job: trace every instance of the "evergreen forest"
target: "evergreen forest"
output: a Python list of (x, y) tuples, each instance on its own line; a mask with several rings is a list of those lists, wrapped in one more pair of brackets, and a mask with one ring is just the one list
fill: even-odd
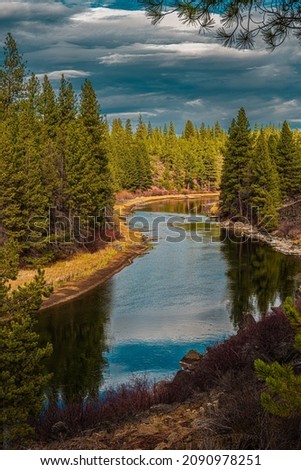
[(161, 128), (153, 127), (140, 116), (136, 126), (129, 120), (114, 119), (110, 126), (102, 114), (92, 83), (85, 79), (79, 94), (75, 93), (71, 81), (62, 76), (56, 91), (47, 76), (40, 80), (33, 74), (29, 75), (26, 65), (13, 37), (9, 33), (5, 39), (0, 75), (0, 212), (0, 243), (12, 237), (18, 244), (21, 258), (26, 265), (48, 263), (61, 256), (61, 251), (76, 241), (86, 243), (105, 227), (105, 215), (110, 214), (115, 195), (123, 191), (141, 194), (146, 191), (184, 192), (221, 190), (220, 213), (225, 218), (247, 219), (256, 225), (267, 216), (271, 219), (268, 226), (271, 230), (277, 226), (277, 208), (285, 201), (298, 196), (301, 186), (301, 131), (292, 129), (287, 121), (279, 127), (272, 126), (250, 128), (246, 113), (242, 107), (226, 133), (217, 121), (213, 127), (187, 121), (181, 135), (176, 134), (172, 121)]
[[(32, 417), (38, 415), (43, 402), (42, 393), (49, 377), (44, 371), (43, 362), (51, 353), (51, 344), (41, 347), (35, 330), (36, 314), (41, 306), (42, 298), (50, 295), (51, 289), (46, 283), (41, 268), (61, 258), (66, 258), (77, 249), (99, 249), (94, 240), (105, 240), (107, 221), (112, 219), (115, 200), (137, 195), (182, 194), (205, 192), (219, 192), (217, 213), (222, 219), (247, 222), (272, 233), (279, 225), (279, 208), (287, 203), (299, 200), (301, 195), (301, 131), (290, 127), (290, 123), (251, 126), (243, 106), (232, 120), (229, 130), (224, 130), (218, 121), (213, 125), (203, 124), (201, 115), (198, 123), (187, 120), (181, 133), (176, 133), (173, 121), (158, 127), (144, 121), (142, 114), (135, 123), (130, 120), (115, 119), (109, 123), (102, 111), (91, 81), (84, 80), (79, 93), (75, 92), (72, 82), (64, 76), (53, 82), (46, 75), (42, 78), (30, 73), (13, 37), (9, 32), (3, 46), (3, 62), (0, 66), (0, 315), (7, 318), (0, 333), (1, 345), (1, 422), (4, 433), (3, 443), (5, 448), (19, 445), (20, 439), (27, 439), (33, 432)], [(264, 405), (274, 413), (274, 396), (285, 381), (282, 376), (286, 372), (289, 376), (291, 387), (296, 396), (293, 406), (287, 405), (288, 414), (300, 405), (300, 376), (292, 369), (272, 369), (262, 361), (257, 363), (257, 374), (263, 381), (277, 375), (276, 389), (263, 396)], [(9, 283), (16, 278), (20, 266), (39, 268), (33, 281), (11, 292)], [(296, 323), (296, 350), (300, 353), (300, 316), (294, 305), (287, 304), (291, 322)]]

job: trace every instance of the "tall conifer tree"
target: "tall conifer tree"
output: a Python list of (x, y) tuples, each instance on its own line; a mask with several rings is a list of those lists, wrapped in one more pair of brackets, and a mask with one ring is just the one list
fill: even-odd
[(261, 130), (258, 135), (257, 141), (253, 153), (252, 164), (250, 168), (250, 183), (249, 204), (252, 209), (252, 214), (249, 215), (252, 217), (252, 222), (261, 223), (269, 230), (277, 227), (278, 221), (278, 213), (275, 208), (279, 206), (280, 200), (280, 195), (278, 185), (278, 177), (275, 166), (271, 160), (267, 141), (263, 130)]
[(225, 151), (223, 171), (221, 185), (221, 209), (223, 217), (246, 217), (248, 212), (249, 171), (250, 167), (252, 150), (252, 138), (249, 123), (245, 111), (242, 107), (238, 113), (237, 121), (233, 120), (229, 132), (229, 136)]
[(39, 105), (38, 107), (40, 116), (45, 128), (48, 135), (53, 138), (56, 134), (56, 129), (58, 125), (59, 112), (57, 103), (55, 93), (47, 75), (45, 75), (42, 84), (42, 88), (39, 99)]
[(4, 59), (3, 64), (0, 68), (0, 119), (4, 119), (6, 117), (10, 107), (15, 101), (21, 98), (24, 88), (24, 79), (26, 70), (26, 66), (21, 55), (18, 50), (16, 42), (10, 32), (5, 38), (4, 49)]
[(293, 134), (287, 121), (284, 121), (282, 127), (278, 146), (277, 167), (279, 175), (282, 198), (285, 199), (292, 197), (301, 192), (301, 162), (299, 158), (295, 140)]

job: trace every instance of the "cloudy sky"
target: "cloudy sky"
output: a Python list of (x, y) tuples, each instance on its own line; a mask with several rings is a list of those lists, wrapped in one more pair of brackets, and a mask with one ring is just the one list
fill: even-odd
[(161, 125), (173, 119), (177, 132), (181, 131), (186, 120), (191, 119), (197, 126), (202, 123), (211, 124), (218, 120), (225, 129), (242, 105), (246, 108), (250, 123), (277, 124), (285, 119), (289, 120), (293, 127), (301, 127), (301, 48), (295, 40), (289, 41), (272, 53), (266, 51), (264, 45), (258, 45), (255, 51), (240, 51), (222, 47), (211, 34), (201, 35), (192, 27), (180, 25), (176, 17), (171, 16), (158, 26), (152, 26), (136, 0), (108, 0), (96, 1), (74, 0), (52, 0), (48, 1), (30, 0), (8, 1), (0, 0), (0, 36), (2, 45), (8, 31), (12, 33), (31, 71), (42, 76), (48, 74), (56, 90), (62, 73), (71, 79), (77, 91), (85, 78), (90, 78), (100, 102), (102, 111), (110, 120), (115, 117), (130, 118), (136, 123), (139, 112), (143, 115), (145, 121), (150, 121), (155, 125)]

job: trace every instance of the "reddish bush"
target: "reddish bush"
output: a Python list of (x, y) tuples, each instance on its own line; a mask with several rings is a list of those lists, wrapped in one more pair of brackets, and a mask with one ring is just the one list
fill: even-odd
[(171, 381), (161, 382), (154, 388), (154, 403), (169, 403), (181, 402), (191, 396), (195, 390), (195, 385), (193, 375), (185, 371), (179, 371)]
[(111, 388), (105, 391), (102, 397), (97, 397), (93, 399), (82, 399), (76, 402), (72, 402), (64, 404), (55, 403), (51, 403), (41, 415), (35, 424), (36, 433), (38, 438), (42, 440), (58, 437), (53, 434), (53, 428), (56, 423), (63, 422), (69, 436), (78, 434), (82, 430), (100, 427), (105, 423), (115, 423), (130, 417), (143, 410), (147, 409), (155, 403), (154, 388), (146, 378), (136, 378), (128, 384), (123, 384), (115, 388)]
[(238, 371), (245, 370), (253, 371), (253, 363), (256, 358), (260, 358), (266, 361), (276, 361), (285, 362), (289, 360), (294, 352), (293, 344), (294, 334), (287, 318), (282, 312), (273, 312), (260, 321), (250, 326), (246, 329), (241, 329), (236, 335), (231, 337), (224, 342), (208, 349), (199, 366), (194, 373), (194, 379), (196, 383), (201, 389), (205, 389), (209, 388), (218, 382), (223, 374), (230, 370)]

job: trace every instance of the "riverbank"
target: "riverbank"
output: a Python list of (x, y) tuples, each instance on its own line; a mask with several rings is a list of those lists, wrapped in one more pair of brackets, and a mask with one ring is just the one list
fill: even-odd
[(235, 225), (229, 221), (221, 222), (221, 227), (233, 231), (235, 235), (242, 236), (242, 235), (255, 241), (259, 241), (272, 247), (274, 250), (286, 255), (289, 255), (301, 257), (301, 240), (299, 239), (285, 238), (277, 235), (277, 232), (271, 233), (266, 232), (262, 232), (252, 225), (239, 222), (235, 222)]
[[(156, 201), (170, 199), (197, 199), (204, 196), (211, 197), (216, 197), (219, 193), (194, 193), (183, 195), (184, 194), (156, 196), (141, 196), (116, 203), (114, 209), (116, 219), (118, 219), (118, 229), (121, 235), (121, 239), (108, 243), (105, 247), (93, 253), (78, 253), (71, 258), (63, 261), (58, 261), (51, 265), (44, 268), (46, 282), (53, 285), (54, 290), (52, 294), (49, 298), (44, 300), (41, 309), (44, 310), (65, 303), (83, 295), (91, 290), (104, 283), (115, 274), (132, 262), (134, 258), (143, 254), (148, 248), (148, 244), (141, 233), (130, 231), (126, 223), (126, 217), (135, 209), (142, 205)], [(10, 283), (13, 289), (31, 281), (35, 275), (36, 271), (32, 269), (24, 269), (20, 271), (16, 280)]]

